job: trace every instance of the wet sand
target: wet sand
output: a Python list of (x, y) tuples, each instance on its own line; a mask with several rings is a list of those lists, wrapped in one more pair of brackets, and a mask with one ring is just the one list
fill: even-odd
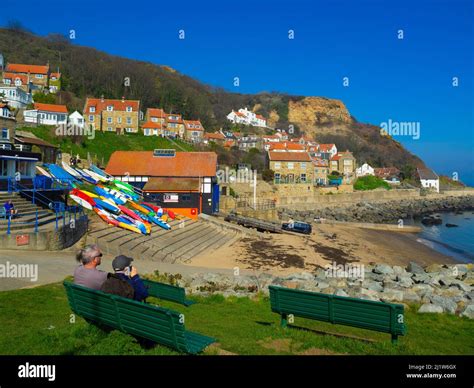
[(211, 268), (234, 268), (249, 269), (280, 274), (286, 274), (301, 271), (310, 271), (336, 262), (337, 264), (354, 263), (366, 264), (373, 263), (385, 263), (391, 265), (406, 266), (410, 261), (414, 261), (423, 266), (433, 263), (454, 263), (454, 259), (437, 252), (418, 242), (416, 234), (372, 230), (349, 226), (323, 224), (314, 226), (312, 236), (301, 236), (285, 234), (268, 234), (262, 238), (246, 237), (235, 243), (212, 252), (204, 252), (194, 258), (187, 264)]

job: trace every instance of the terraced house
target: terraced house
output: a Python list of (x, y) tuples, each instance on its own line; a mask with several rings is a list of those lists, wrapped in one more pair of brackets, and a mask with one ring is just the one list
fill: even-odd
[(137, 133), (139, 130), (140, 108), (140, 101), (136, 100), (127, 100), (123, 98), (121, 100), (109, 99), (104, 99), (103, 97), (99, 99), (93, 98), (87, 98), (83, 112), (86, 124), (91, 128), (95, 130), (114, 132), (118, 134), (129, 133)]
[(310, 183), (312, 185), (314, 178), (314, 170), (311, 158), (307, 152), (281, 152), (269, 151), (268, 153), (269, 169), (274, 172), (274, 184), (306, 184)]
[(4, 82), (6, 85), (19, 86), (27, 92), (34, 91), (42, 91), (48, 87), (50, 70), (49, 68), (49, 64), (45, 65), (34, 65), (22, 64), (8, 63), (5, 69), (3, 76)]
[(184, 120), (185, 130), (185, 137), (188, 141), (197, 142), (201, 142), (203, 139), (204, 129), (200, 121), (198, 120)]
[(339, 152), (331, 157), (329, 164), (331, 172), (336, 171), (343, 175), (347, 178), (351, 178), (355, 175), (356, 163), (356, 159), (350, 151), (346, 151), (344, 152)]

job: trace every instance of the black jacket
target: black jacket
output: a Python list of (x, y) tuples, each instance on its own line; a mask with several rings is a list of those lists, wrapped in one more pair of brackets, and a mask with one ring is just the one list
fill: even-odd
[(120, 278), (117, 274), (109, 273), (107, 279), (103, 284), (101, 288), (101, 291), (112, 294), (131, 299), (134, 299), (134, 288), (126, 281)]

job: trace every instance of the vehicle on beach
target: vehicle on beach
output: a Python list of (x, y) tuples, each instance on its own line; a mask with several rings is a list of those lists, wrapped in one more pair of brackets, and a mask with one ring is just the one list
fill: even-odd
[(284, 230), (301, 233), (306, 234), (311, 234), (312, 232), (312, 228), (311, 224), (305, 222), (295, 221), (289, 221), (291, 222), (283, 223), (282, 225), (282, 229)]

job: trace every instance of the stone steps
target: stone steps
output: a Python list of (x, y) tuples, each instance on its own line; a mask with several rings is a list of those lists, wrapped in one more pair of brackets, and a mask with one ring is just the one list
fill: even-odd
[(181, 261), (188, 261), (198, 254), (206, 250), (214, 250), (238, 238), (236, 232), (232, 230), (226, 231), (221, 229), (210, 223), (198, 220), (185, 219), (183, 228), (179, 226), (182, 221), (174, 220), (169, 222), (172, 229), (168, 231), (152, 224), (151, 236), (142, 235), (119, 228), (99, 223), (92, 224), (93, 229), (88, 236), (88, 243), (97, 243), (104, 252), (114, 255), (123, 254), (139, 259), (143, 259), (173, 263)]

